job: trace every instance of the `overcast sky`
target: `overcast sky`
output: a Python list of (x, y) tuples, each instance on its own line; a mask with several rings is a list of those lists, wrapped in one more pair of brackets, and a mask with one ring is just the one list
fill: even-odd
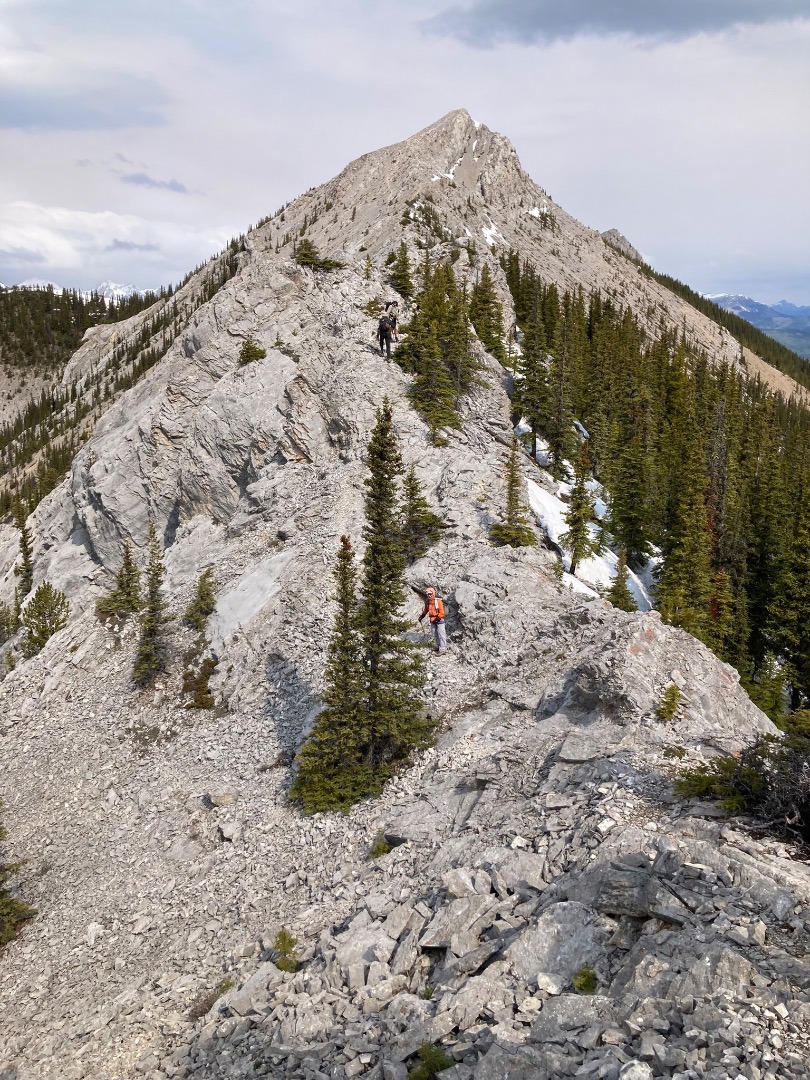
[(409, 0), (131, 0), (126, 5), (90, 0), (0, 0), (0, 283), (39, 278), (88, 289), (106, 278), (145, 288), (176, 281), (246, 227), (368, 150), (402, 139), (458, 106), (511, 139), (528, 171), (562, 206), (592, 228), (619, 228), (653, 265), (706, 293), (743, 292), (766, 302), (810, 303), (810, 0)]

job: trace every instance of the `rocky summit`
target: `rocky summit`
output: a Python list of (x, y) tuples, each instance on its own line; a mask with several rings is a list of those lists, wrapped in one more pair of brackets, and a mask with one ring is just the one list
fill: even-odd
[[(215, 268), (204, 267), (177, 293), (124, 323), (92, 329), (63, 376), (65, 384), (87, 384), (120, 361), (122, 345), (163, 333), (160, 359), (104, 410), (66, 477), (30, 517), (35, 585), (47, 579), (68, 596), (71, 617), (36, 656), (20, 661), (0, 685), (0, 787), (12, 856), (27, 859), (14, 885), (38, 913), (0, 956), (0, 1079), (272, 1078), (404, 1080), (415, 1068), (447, 1080), (551, 1080), (559, 1077), (795, 1080), (810, 1075), (810, 865), (800, 851), (707, 804), (672, 795), (675, 772), (775, 729), (740, 687), (737, 673), (690, 636), (650, 614), (628, 613), (568, 590), (553, 571), (558, 557), (548, 548), (494, 548), (488, 534), (505, 501), (505, 467), (512, 435), (506, 371), (475, 342), (484, 377), (462, 403), (463, 425), (437, 446), (407, 397), (409, 377), (375, 348), (374, 304), (398, 298), (387, 282), (385, 257), (404, 240), (415, 262), (426, 245), (456, 251), (459, 274), (489, 265), (507, 312), (511, 305), (498, 258), (517, 247), (549, 282), (605, 290), (649, 321), (680, 327), (717, 362), (738, 363), (741, 349), (731, 336), (646, 275), (615, 241), (577, 223), (525, 174), (510, 143), (458, 110), (399, 145), (366, 155), (247, 234), (234, 274), (202, 301)], [(389, 397), (401, 449), (446, 525), (442, 539), (406, 572), (415, 590), (434, 584), (447, 604), (449, 650), (429, 661), (423, 703), (438, 722), (438, 740), (371, 800), (347, 813), (305, 816), (287, 801), (294, 751), (318, 710), (334, 609), (332, 570), (341, 534), (361, 545), (366, 446), (377, 409)], [(172, 645), (169, 671), (146, 691), (131, 684), (137, 626), (96, 618), (95, 603), (113, 583), (127, 540), (142, 560), (151, 520), (162, 537)], [(183, 656), (194, 641), (181, 619), (201, 570), (211, 569), (219, 593), (205, 643), (217, 665), (211, 681), (215, 710), (189, 710), (182, 689)], [(20, 533), (8, 525), (0, 531), (0, 600), (13, 601)], [(293, 260), (292, 239), (305, 233), (337, 267), (314, 271)], [(282, 926), (293, 936), (298, 970), (285, 970), (275, 940)], [(172, 338), (159, 318), (186, 302), (188, 318)], [(662, 718), (661, 695), (674, 682), (681, 696), (673, 717)], [(240, 365), (240, 347), (249, 337), (267, 352), (263, 359)], [(415, 594), (406, 613), (415, 622), (422, 604)]]

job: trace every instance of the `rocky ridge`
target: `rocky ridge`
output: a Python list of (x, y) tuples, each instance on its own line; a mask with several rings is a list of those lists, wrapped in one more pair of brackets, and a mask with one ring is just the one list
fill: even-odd
[[(551, 551), (492, 549), (486, 535), (503, 500), (503, 469), (511, 434), (503, 371), (479, 349), (487, 380), (466, 401), (463, 428), (438, 449), (407, 402), (408, 378), (373, 349), (369, 303), (392, 297), (380, 263), (399, 238), (426, 236), (424, 218), (399, 225), (426, 170), (436, 176), (437, 203), (448, 220), (465, 194), (503, 212), (489, 221), (506, 239), (514, 211), (540, 259), (550, 226), (531, 241), (534, 220), (509, 185), (528, 183), (507, 141), (456, 113), (402, 145), (366, 157), (247, 238), (238, 273), (201, 307), (158, 365), (102, 417), (68, 478), (33, 516), (35, 571), (69, 593), (71, 624), (0, 684), (0, 777), (14, 852), (29, 859), (20, 888), (41, 913), (0, 962), (0, 1078), (247, 1076), (399, 1078), (420, 1042), (441, 1042), (456, 1063), (448, 1077), (621, 1076), (801, 1077), (807, 1074), (809, 870), (798, 851), (750, 835), (746, 822), (719, 822), (712, 807), (679, 803), (671, 794), (672, 752), (693, 763), (771, 727), (738, 686), (737, 675), (694, 640), (650, 615), (625, 615), (601, 601), (584, 603), (556, 582)], [(392, 399), (400, 444), (449, 527), (440, 543), (408, 571), (413, 585), (435, 584), (448, 601), (451, 650), (431, 663), (424, 701), (440, 721), (440, 741), (373, 802), (345, 816), (305, 819), (285, 802), (289, 757), (317, 702), (329, 626), (332, 560), (341, 532), (359, 540), (366, 441), (383, 394)], [(136, 693), (130, 684), (134, 628), (99, 625), (92, 604), (117, 567), (125, 538), (142, 549), (151, 515), (166, 542), (167, 597), (174, 620), (172, 666), (152, 692)], [(199, 571), (212, 566), (220, 591), (208, 638), (217, 660), (215, 713), (187, 711), (180, 688), (182, 656), (192, 641), (178, 621)], [(307, 234), (346, 268), (318, 274), (297, 266), (274, 236), (301, 223), (322, 206)], [(273, 966), (272, 941), (283, 924), (298, 937), (302, 971), (284, 975)], [(4, 597), (13, 589), (17, 534), (6, 528), (0, 544)], [(674, 722), (657, 720), (656, 707), (670, 682), (679, 685), (683, 701)], [(267, 348), (266, 360), (240, 367), (238, 349), (248, 335)], [(598, 982), (596, 996), (572, 995), (572, 979), (589, 963)], [(368, 850), (380, 831), (395, 847), (371, 861)], [(570, 226), (554, 207), (561, 238)]]

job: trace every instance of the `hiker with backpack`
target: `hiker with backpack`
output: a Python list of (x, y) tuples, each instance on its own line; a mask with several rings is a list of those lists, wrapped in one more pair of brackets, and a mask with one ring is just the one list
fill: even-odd
[(385, 308), (385, 314), (387, 315), (391, 329), (392, 336), (394, 340), (398, 341), (398, 301), (394, 300), (386, 303)]
[(436, 594), (435, 588), (428, 588), (425, 593), (426, 600), (424, 609), (419, 618), (420, 625), (425, 617), (429, 616), (430, 622), (433, 632), (435, 644), (435, 651), (440, 655), (446, 651), (447, 645), (445, 622), (445, 613), (443, 601)]
[(386, 355), (389, 360), (391, 359), (391, 341), (392, 329), (390, 320), (388, 314), (383, 314), (379, 322), (377, 335), (380, 345), (381, 355)]

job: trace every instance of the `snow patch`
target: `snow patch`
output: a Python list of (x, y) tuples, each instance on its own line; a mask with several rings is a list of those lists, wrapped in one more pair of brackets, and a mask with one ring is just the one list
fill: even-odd
[[(552, 543), (563, 551), (560, 538), (567, 530), (568, 505), (558, 496), (570, 493), (570, 485), (563, 483), (557, 484), (557, 496), (536, 481), (529, 479), (527, 483), (530, 508)], [(618, 556), (608, 548), (604, 553), (582, 560), (577, 566), (577, 574), (573, 576), (565, 570), (564, 580), (568, 587), (595, 596), (600, 595), (597, 586), (608, 590), (617, 576)], [(628, 569), (628, 588), (639, 610), (648, 612), (653, 607), (651, 593), (653, 585), (654, 563), (652, 559), (638, 575)], [(600, 519), (606, 512), (607, 508), (601, 496), (597, 495), (596, 511)], [(603, 491), (597, 481), (590, 481), (588, 487), (594, 493)], [(600, 530), (594, 523), (588, 526), (594, 538)], [(563, 566), (570, 569), (570, 557), (564, 553)], [(548, 475), (549, 483), (554, 484), (553, 479)]]
[(460, 157), (451, 168), (449, 172), (437, 174), (431, 178), (432, 181), (436, 181), (445, 178), (450, 180), (454, 180), (454, 172), (461, 163), (464, 157)]
[(505, 242), (505, 239), (495, 225), (490, 221), (489, 226), (482, 226), (482, 231), (485, 241), (490, 247), (495, 245), (496, 241)]
[(564, 572), (562, 578), (564, 585), (574, 592), (589, 596), (591, 598), (599, 598), (599, 593), (585, 584), (576, 577), (567, 572)]

